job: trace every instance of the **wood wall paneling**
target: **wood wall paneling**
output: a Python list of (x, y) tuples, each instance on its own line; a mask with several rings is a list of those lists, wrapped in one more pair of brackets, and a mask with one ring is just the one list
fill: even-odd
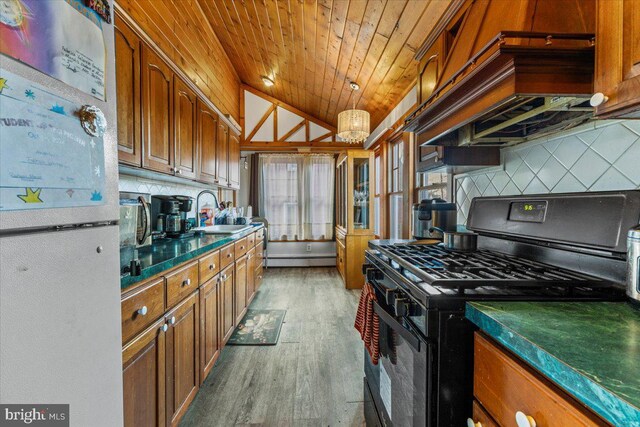
[[(272, 96), (326, 123), (336, 124), (337, 113), (352, 106), (352, 93), (348, 86), (349, 80), (359, 81), (363, 88), (355, 94), (357, 106), (371, 112), (373, 130), (412, 86), (416, 77), (415, 53), (449, 5), (448, 1), (430, 0), (418, 1), (396, 0), (342, 0), (277, 2), (273, 0), (239, 2), (231, 0), (196, 0), (207, 18), (243, 82)], [(261, 80), (262, 74), (271, 77), (277, 84), (266, 89)]]

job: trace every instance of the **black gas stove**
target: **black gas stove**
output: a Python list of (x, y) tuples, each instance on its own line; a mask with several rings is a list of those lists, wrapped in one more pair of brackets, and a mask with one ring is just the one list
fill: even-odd
[(640, 221), (640, 191), (475, 198), (471, 205), (467, 228), (479, 234), (477, 251), (470, 252), (449, 250), (441, 244), (423, 245), (408, 241), (378, 240), (369, 242), (363, 273), (375, 289), (377, 300), (374, 308), (380, 320), (380, 362), (374, 366), (365, 351), (365, 411), (368, 425), (403, 426), (443, 426), (464, 425), (472, 410), (473, 325), (464, 318), (465, 301), (490, 300), (541, 301), (596, 301), (625, 299), (624, 282), (626, 278), (626, 231)]

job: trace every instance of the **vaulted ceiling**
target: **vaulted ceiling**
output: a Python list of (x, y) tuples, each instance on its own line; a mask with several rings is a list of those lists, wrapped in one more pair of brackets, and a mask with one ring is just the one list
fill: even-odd
[[(355, 95), (357, 107), (370, 111), (372, 131), (410, 89), (415, 81), (417, 66), (414, 56), (449, 4), (449, 0), (197, 0), (244, 83), (268, 94), (318, 119), (335, 126), (338, 112), (351, 107), (353, 101), (349, 81), (357, 81), (361, 87)], [(264, 86), (261, 76), (268, 76), (276, 82), (271, 88)]]

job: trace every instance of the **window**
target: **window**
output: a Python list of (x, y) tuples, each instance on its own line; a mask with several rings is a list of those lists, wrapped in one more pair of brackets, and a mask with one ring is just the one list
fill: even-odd
[(451, 202), (449, 187), (451, 181), (448, 174), (443, 172), (418, 172), (416, 175), (416, 203), (424, 199), (429, 199), (440, 198)]
[(403, 150), (403, 141), (399, 141), (390, 145), (389, 156), (389, 171), (388, 182), (389, 204), (389, 238), (394, 239), (398, 239), (402, 238), (403, 218), (403, 171), (404, 167)]
[(381, 235), (381, 203), (382, 181), (382, 174), (381, 153), (377, 152), (375, 156), (374, 165), (375, 186), (374, 191), (374, 232), (375, 236), (380, 237)]
[(281, 155), (260, 155), (259, 164), (261, 175), (260, 210), (269, 223), (269, 240), (333, 240), (335, 160), (332, 155)]

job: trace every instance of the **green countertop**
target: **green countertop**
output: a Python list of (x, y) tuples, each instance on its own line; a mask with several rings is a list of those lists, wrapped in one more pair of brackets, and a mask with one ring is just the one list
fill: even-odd
[(473, 302), (466, 305), (466, 316), (487, 334), (510, 350), (615, 426), (640, 427), (640, 309), (625, 302)]
[(263, 227), (263, 224), (252, 224), (253, 228), (244, 232), (231, 235), (204, 235), (181, 239), (164, 239), (149, 246), (138, 249), (136, 254), (121, 251), (121, 265), (128, 265), (131, 258), (137, 257), (140, 261), (142, 270), (140, 275), (132, 276), (128, 273), (121, 276), (121, 289), (123, 290), (137, 283), (192, 259), (200, 256), (210, 251), (240, 239)]

